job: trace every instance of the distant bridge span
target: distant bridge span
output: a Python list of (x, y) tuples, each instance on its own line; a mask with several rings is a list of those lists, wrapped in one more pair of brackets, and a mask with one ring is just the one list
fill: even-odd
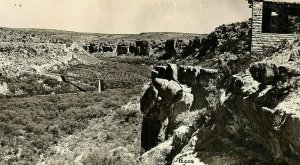
[(63, 76), (73, 78), (83, 79), (94, 80), (98, 80), (115, 81), (134, 82), (139, 82), (143, 83), (149, 81), (149, 78), (147, 78), (138, 74), (127, 72), (122, 72), (124, 71), (117, 72), (105, 73), (105, 74), (88, 69), (74, 69), (76, 70), (66, 71), (67, 72), (63, 73)]
[(124, 82), (139, 83), (145, 83), (149, 81), (150, 81), (150, 79), (135, 73), (127, 72), (120, 71), (120, 72), (105, 73), (105, 74), (95, 71), (88, 69), (73, 69), (75, 70), (67, 71), (60, 76), (62, 76), (66, 78), (85, 79), (93, 81), (94, 80), (98, 80), (98, 84), (99, 92), (101, 92), (101, 80), (110, 81)]

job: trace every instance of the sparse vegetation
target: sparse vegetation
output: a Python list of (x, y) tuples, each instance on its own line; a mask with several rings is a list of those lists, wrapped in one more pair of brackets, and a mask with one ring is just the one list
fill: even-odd
[[(7, 82), (10, 94), (0, 96), (0, 123), (0, 164), (18, 163), (25, 164), (31, 164), (36, 163), (39, 159), (40, 155), (47, 153), (51, 147), (59, 144), (61, 140), (69, 136), (79, 134), (91, 126), (91, 121), (97, 120), (97, 125), (102, 126), (100, 130), (104, 136), (101, 142), (102, 147), (110, 150), (120, 146), (129, 146), (125, 148), (131, 157), (125, 160), (119, 160), (117, 156), (106, 155), (98, 150), (93, 153), (88, 152), (87, 158), (84, 159), (85, 164), (97, 164), (96, 161), (102, 161), (113, 164), (136, 161), (139, 154), (139, 137), (135, 135), (139, 133), (141, 122), (141, 116), (139, 116), (139, 109), (135, 109), (127, 111), (122, 110), (121, 107), (129, 101), (131, 97), (141, 94), (143, 83), (104, 81), (105, 89), (101, 94), (97, 93), (97, 83), (92, 80), (82, 79), (79, 77), (73, 81), (77, 83), (86, 84), (86, 89), (91, 92), (80, 92), (70, 84), (42, 75), (37, 75), (24, 73), (16, 77), (1, 77), (1, 81)], [(140, 64), (132, 65), (122, 62), (115, 62), (108, 60), (100, 66), (72, 65), (68, 70), (79, 69), (93, 69), (102, 73), (109, 74), (121, 70), (127, 72), (134, 72), (145, 77), (149, 77), (149, 67)], [(64, 159), (68, 159), (72, 162), (71, 158), (65, 155), (55, 160), (48, 162), (48, 164), (64, 164)], [(86, 131), (95, 139), (98, 131)], [(131, 139), (132, 136), (137, 137), (137, 139)], [(102, 155), (95, 157), (97, 153)], [(49, 153), (48, 157), (52, 156)]]
[[(58, 143), (61, 138), (83, 130), (88, 126), (90, 120), (102, 118), (113, 115), (121, 106), (127, 103), (132, 96), (140, 94), (141, 90), (141, 86), (136, 86), (135, 89), (115, 89), (117, 90), (110, 89), (101, 94), (92, 92), (54, 95), (23, 97), (18, 98), (14, 97), (10, 98), (1, 98), (0, 113), (0, 133), (1, 155), (0, 162), (4, 163), (13, 162), (36, 162), (39, 155), (45, 152), (47, 148)], [(117, 124), (124, 120), (122, 119), (114, 118), (116, 123), (107, 136), (107, 142), (118, 138), (122, 125)], [(126, 138), (122, 141), (118, 141), (118, 143), (126, 144), (128, 138)], [(138, 126), (132, 125), (129, 127), (136, 127)], [(133, 115), (132, 117), (138, 117)]]

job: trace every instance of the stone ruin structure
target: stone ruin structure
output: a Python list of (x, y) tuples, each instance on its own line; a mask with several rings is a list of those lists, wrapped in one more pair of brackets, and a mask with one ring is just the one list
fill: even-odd
[(250, 5), (250, 8), (252, 8), (252, 40), (251, 49), (253, 53), (262, 53), (262, 51), (282, 42), (284, 40), (293, 40), (300, 36), (300, 0), (247, 0)]

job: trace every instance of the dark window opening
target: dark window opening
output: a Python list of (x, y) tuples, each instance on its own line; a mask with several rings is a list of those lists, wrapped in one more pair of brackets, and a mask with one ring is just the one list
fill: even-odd
[(287, 34), (300, 33), (300, 5), (298, 4), (275, 3), (270, 2), (264, 2), (263, 13), (262, 32), (265, 33), (274, 33)]

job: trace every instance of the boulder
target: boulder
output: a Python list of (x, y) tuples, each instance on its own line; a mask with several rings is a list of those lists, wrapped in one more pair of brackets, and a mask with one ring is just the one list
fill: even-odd
[(251, 66), (249, 70), (251, 74), (252, 77), (259, 82), (263, 83), (264, 84), (271, 84), (275, 83), (278, 78), (279, 72), (279, 71), (276, 65), (272, 64), (262, 63), (256, 63)]
[(169, 59), (175, 57), (180, 54), (186, 54), (190, 55), (192, 51), (191, 50), (193, 46), (197, 46), (197, 44), (192, 44), (194, 43), (193, 41), (181, 40), (170, 39), (165, 42), (165, 54), (160, 58), (165, 59)]
[(176, 55), (177, 51), (176, 53), (176, 46), (175, 48), (176, 40), (172, 39), (168, 40), (167, 40), (165, 44), (165, 48), (166, 54), (170, 54), (168, 55), (172, 56)]
[(154, 80), (153, 85), (158, 91), (159, 92), (158, 95), (160, 98), (159, 103), (158, 101), (159, 107), (159, 114), (158, 112), (157, 117), (160, 121), (164, 121), (167, 118), (170, 113), (171, 109), (173, 105), (181, 100), (183, 96), (183, 90), (181, 86), (176, 82), (172, 80), (170, 81), (169, 81), (165, 79), (158, 79), (158, 78)]
[(146, 114), (153, 109), (158, 98), (158, 91), (154, 86), (150, 86), (145, 92), (141, 99), (141, 112), (144, 114)]
[(170, 64), (170, 62), (167, 66), (166, 71), (164, 77), (164, 78), (168, 80), (172, 80), (177, 81), (178, 75), (177, 65), (175, 64)]
[(250, 72), (252, 77), (257, 81), (265, 85), (271, 85), (276, 83), (280, 81), (282, 82), (286, 82), (289, 78), (300, 75), (298, 67), (292, 65), (278, 64), (267, 62), (261, 62), (263, 63), (258, 63), (252, 64), (250, 68), (249, 69)]
[(132, 41), (129, 46), (129, 52), (132, 54), (137, 55), (139, 51), (136, 45), (136, 43), (132, 43)]
[(177, 53), (175, 45), (176, 44), (176, 40), (172, 39), (170, 39), (166, 41), (165, 44), (165, 48), (164, 46), (165, 52), (165, 54), (162, 54), (164, 55), (159, 58), (161, 59), (166, 59), (164, 60), (168, 59), (172, 59), (171, 58), (176, 56)]
[(201, 67), (195, 66), (188, 66), (180, 65), (178, 68), (178, 80), (180, 83), (190, 85), (201, 84), (205, 86), (208, 86), (210, 82), (209, 80), (216, 78), (218, 75), (218, 70), (214, 69), (206, 69)]
[(99, 52), (99, 45), (98, 45), (94, 43), (90, 43), (88, 44), (87, 44), (83, 46), (84, 50), (85, 50), (90, 53), (94, 53)]
[(114, 52), (114, 48), (115, 48), (112, 43), (104, 42), (106, 43), (102, 43), (100, 44), (102, 48), (103, 53), (104, 52)]
[(193, 102), (193, 96), (190, 92), (192, 91), (188, 87), (181, 85), (176, 82), (172, 80), (171, 81), (164, 79), (159, 78), (155, 78), (152, 85), (147, 89), (143, 96), (141, 100), (141, 110), (144, 115), (142, 129), (142, 146), (146, 151), (155, 146), (159, 141), (159, 134), (161, 130), (163, 122), (168, 118), (170, 124), (165, 134), (167, 135), (173, 132), (173, 128), (175, 128), (175, 117), (179, 114), (189, 109)]
[(291, 49), (289, 61), (299, 61), (300, 59), (300, 48), (298, 47), (296, 48), (292, 50)]
[(193, 40), (189, 40), (188, 44), (186, 44), (183, 46), (182, 47), (182, 53), (183, 57), (186, 57), (192, 54), (197, 52), (201, 46), (201, 40), (197, 37), (196, 36)]
[(117, 55), (124, 55), (129, 54), (129, 45), (128, 45), (125, 43), (119, 43), (117, 46), (117, 47), (116, 51)]
[(136, 55), (143, 56), (149, 56), (150, 54), (150, 46), (149, 42), (144, 40), (139, 40), (141, 41), (136, 41), (136, 46), (138, 51), (137, 51)]
[(165, 66), (155, 66), (153, 71), (151, 72), (153, 73), (152, 76), (152, 80), (154, 80), (156, 78), (164, 78), (165, 76), (167, 67)]
[(172, 140), (167, 140), (169, 141), (166, 141), (153, 148), (142, 155), (140, 159), (141, 160), (140, 164), (151, 165), (162, 165), (166, 164), (166, 161), (172, 149)]
[(134, 54), (138, 56), (149, 56), (150, 54), (150, 43), (148, 41), (144, 40), (138, 40), (133, 43), (130, 43), (129, 50), (131, 54)]
[(254, 93), (259, 90), (259, 87), (260, 83), (253, 79), (253, 77), (249, 74), (237, 74), (232, 77), (231, 86), (231, 91), (232, 91), (241, 95), (245, 95), (248, 96)]
[(193, 50), (198, 49), (201, 47), (201, 41), (199, 37), (195, 37), (190, 45), (191, 45), (191, 47)]

